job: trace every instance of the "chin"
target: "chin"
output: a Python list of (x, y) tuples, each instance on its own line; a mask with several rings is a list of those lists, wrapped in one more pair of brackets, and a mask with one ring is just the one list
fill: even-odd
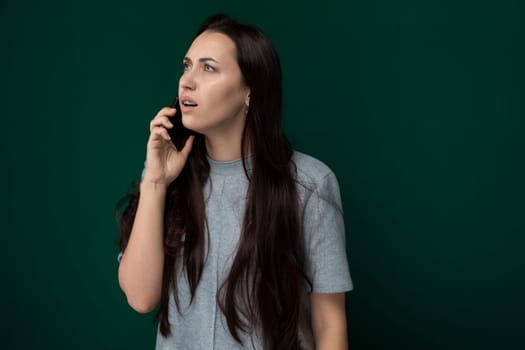
[(200, 129), (194, 119), (194, 117), (186, 115), (187, 116), (183, 115), (182, 118), (182, 125), (186, 128), (196, 132), (200, 133)]

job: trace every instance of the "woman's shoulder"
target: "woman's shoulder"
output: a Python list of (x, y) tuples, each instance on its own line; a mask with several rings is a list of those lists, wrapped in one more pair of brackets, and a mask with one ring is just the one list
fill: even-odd
[(328, 177), (335, 179), (335, 175), (331, 169), (322, 161), (307, 154), (294, 150), (292, 157), (292, 161), (296, 168), (297, 178), (299, 182), (303, 182), (314, 184), (318, 184), (323, 181)]

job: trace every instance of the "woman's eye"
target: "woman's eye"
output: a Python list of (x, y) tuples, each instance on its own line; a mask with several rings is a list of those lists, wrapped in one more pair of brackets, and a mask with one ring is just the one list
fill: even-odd
[(215, 68), (207, 64), (204, 65), (204, 70), (208, 72), (214, 72), (215, 70)]
[(184, 71), (188, 71), (191, 67), (189, 63), (183, 63), (183, 69)]

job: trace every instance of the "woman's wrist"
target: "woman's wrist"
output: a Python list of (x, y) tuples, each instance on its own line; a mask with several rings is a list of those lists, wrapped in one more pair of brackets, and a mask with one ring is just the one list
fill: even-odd
[(147, 192), (165, 194), (168, 186), (167, 184), (148, 180), (147, 179), (143, 179), (140, 184), (140, 192), (143, 193)]

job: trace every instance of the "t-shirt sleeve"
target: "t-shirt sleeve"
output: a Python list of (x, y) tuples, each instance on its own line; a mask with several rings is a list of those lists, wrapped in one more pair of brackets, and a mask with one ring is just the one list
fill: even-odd
[(345, 292), (353, 289), (353, 284), (350, 275), (347, 259), (345, 237), (345, 229), (339, 187), (337, 180), (334, 174), (330, 171), (315, 187), (306, 201), (303, 214), (303, 225), (305, 237), (305, 263), (306, 273), (312, 284), (311, 293), (334, 293)]

